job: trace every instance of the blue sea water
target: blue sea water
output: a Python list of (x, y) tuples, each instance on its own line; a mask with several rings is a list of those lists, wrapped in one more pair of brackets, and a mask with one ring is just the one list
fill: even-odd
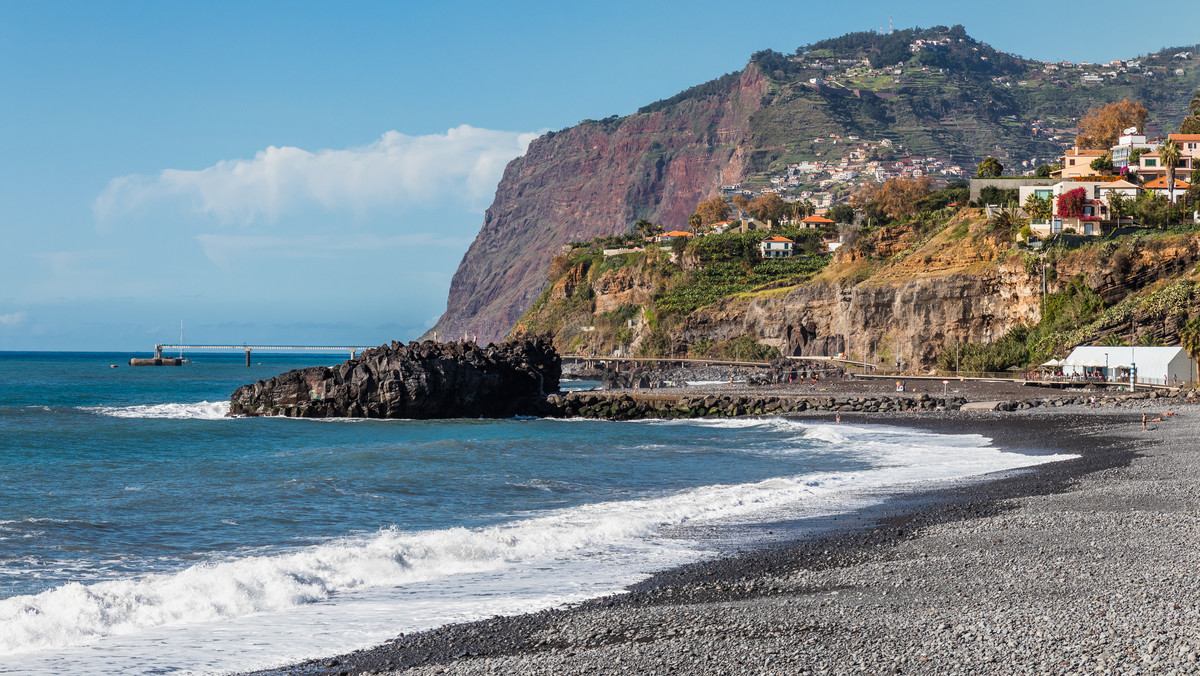
[(247, 368), (241, 355), (191, 355), (194, 362), (177, 367), (128, 367), (129, 354), (71, 353), (0, 353), (0, 673), (209, 673), (268, 666), (364, 647), (404, 632), (472, 618), (550, 607), (618, 590), (654, 571), (710, 555), (721, 545), (702, 536), (708, 526), (838, 513), (863, 506), (892, 492), (1060, 459), (1003, 452), (978, 435), (936, 435), (893, 427), (828, 424), (779, 418), (622, 423), (576, 420), (461, 420), (419, 421), (226, 419), (229, 395), (237, 386), (293, 368), (341, 361), (319, 356), (260, 356)]

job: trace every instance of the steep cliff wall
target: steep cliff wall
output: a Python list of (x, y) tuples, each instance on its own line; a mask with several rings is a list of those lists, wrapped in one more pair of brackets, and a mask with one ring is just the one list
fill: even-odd
[(685, 227), (687, 216), (722, 184), (738, 183), (745, 167), (741, 149), (746, 143), (751, 115), (759, 109), (766, 85), (756, 65), (747, 67), (726, 93), (680, 103), (664, 110), (609, 121), (589, 122), (534, 140), (524, 156), (512, 161), (506, 169), (492, 206), (487, 210), (482, 229), (464, 257), (452, 281), (446, 311), (433, 330), (444, 338), (476, 334), (481, 343), (502, 339), (545, 287), (547, 262), (565, 243), (625, 232), (633, 221), (643, 217), (673, 227)]

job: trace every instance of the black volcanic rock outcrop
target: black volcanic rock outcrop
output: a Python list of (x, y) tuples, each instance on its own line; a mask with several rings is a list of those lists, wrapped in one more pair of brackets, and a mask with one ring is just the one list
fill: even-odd
[(548, 340), (541, 338), (526, 338), (481, 348), (472, 343), (413, 342), (406, 345), (396, 342), (367, 351), (335, 367), (317, 367), (295, 370), (239, 388), (232, 394), (230, 416), (345, 417), (425, 419), (465, 417), (504, 417), (539, 413), (545, 406), (545, 393), (557, 392), (561, 373), (561, 360)]

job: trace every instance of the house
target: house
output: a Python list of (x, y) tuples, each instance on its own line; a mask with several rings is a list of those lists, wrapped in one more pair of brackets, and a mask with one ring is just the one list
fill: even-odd
[(822, 235), (822, 242), (826, 245), (827, 249), (830, 253), (835, 252), (849, 237), (849, 232), (828, 232)]
[(1179, 177), (1178, 174), (1175, 180), (1174, 190), (1169, 192), (1167, 179), (1165, 175), (1143, 184), (1142, 188), (1146, 190), (1151, 190), (1157, 193), (1168, 197), (1172, 203), (1177, 202), (1184, 194), (1190, 186), (1188, 182)]
[(1059, 157), (1059, 163), (1062, 164), (1062, 168), (1051, 173), (1052, 177), (1065, 179), (1090, 176), (1096, 173), (1090, 166), (1091, 162), (1107, 154), (1107, 150), (1082, 149), (1076, 146), (1065, 151), (1064, 155)]
[(823, 229), (837, 224), (836, 222), (830, 219), (820, 216), (814, 214), (804, 218), (800, 222), (800, 227), (807, 229)]
[(1119, 137), (1117, 144), (1111, 148), (1113, 166), (1115, 170), (1130, 166), (1129, 158), (1134, 149), (1140, 149), (1153, 153), (1157, 152), (1159, 144), (1148, 142), (1145, 135), (1136, 133), (1136, 128), (1125, 129), (1124, 134)]
[[(1138, 190), (1137, 186), (1116, 177), (1091, 177), (1087, 180), (1061, 181), (1050, 186), (1041, 185), (1019, 186), (1019, 203), (1024, 206), (1031, 196), (1050, 200), (1052, 211), (1049, 219), (1036, 219), (1031, 217), (1030, 226), (1033, 233), (1040, 238), (1065, 232), (1093, 236), (1103, 235), (1104, 226), (1112, 224), (1113, 219), (1110, 208), (1110, 195), (1117, 193), (1124, 197), (1135, 198)], [(1060, 212), (1059, 197), (1076, 190), (1081, 190), (1081, 203), (1078, 215), (1068, 215)]]
[[(1200, 134), (1171, 134), (1168, 138), (1177, 143), (1180, 148), (1180, 158), (1176, 166), (1176, 176), (1188, 176), (1200, 159)], [(1158, 147), (1156, 143), (1155, 152), (1143, 154), (1139, 159), (1137, 171), (1140, 176), (1147, 180), (1152, 180), (1166, 175), (1166, 171), (1157, 152)]]
[(1182, 347), (1079, 346), (1061, 364), (1064, 375), (1082, 376), (1098, 372), (1103, 380), (1118, 382), (1129, 382), (1131, 371), (1135, 371), (1136, 383), (1166, 385), (1196, 381), (1197, 377), (1195, 362)]
[(677, 230), (676, 230), (657, 235), (654, 239), (655, 242), (671, 242), (677, 239), (683, 238), (688, 239), (694, 237), (693, 233)]
[(760, 242), (759, 246), (760, 250), (760, 254), (762, 258), (787, 258), (792, 256), (794, 252), (794, 241), (787, 238), (779, 236), (772, 236)]

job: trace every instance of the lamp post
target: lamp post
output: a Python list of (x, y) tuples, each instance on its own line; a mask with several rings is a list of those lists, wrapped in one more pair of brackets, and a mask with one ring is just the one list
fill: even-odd
[(1108, 353), (1105, 353), (1106, 362), (1105, 363), (1105, 379), (1106, 383), (1109, 379), (1109, 357)]

